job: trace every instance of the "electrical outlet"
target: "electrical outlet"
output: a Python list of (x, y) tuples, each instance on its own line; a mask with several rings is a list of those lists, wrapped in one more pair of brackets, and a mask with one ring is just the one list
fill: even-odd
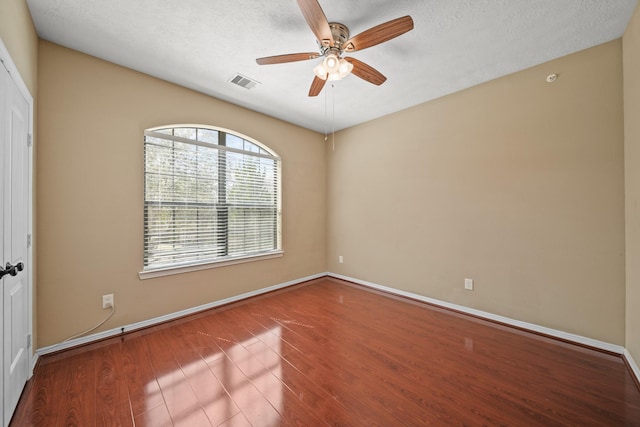
[(341, 254), (338, 258), (338, 262), (341, 263), (343, 263), (343, 257)]
[(103, 309), (110, 308), (114, 307), (114, 294), (110, 294), (106, 295), (103, 295), (102, 300), (102, 307)]
[(471, 279), (465, 278), (464, 284), (464, 288), (467, 290), (473, 290), (474, 286), (473, 283), (473, 279)]

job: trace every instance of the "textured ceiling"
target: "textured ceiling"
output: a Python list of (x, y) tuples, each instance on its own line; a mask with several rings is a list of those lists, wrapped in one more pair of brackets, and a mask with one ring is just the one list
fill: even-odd
[[(254, 58), (279, 54), (318, 51), (316, 41), (294, 0), (27, 0), (39, 35), (44, 39), (320, 132), (343, 129), (415, 105), (578, 51), (621, 37), (638, 0), (318, 0), (328, 20), (347, 24), (353, 36), (373, 26), (404, 15), (411, 15), (415, 23), (415, 29), (391, 41), (348, 55), (372, 65), (389, 79), (380, 86), (375, 86), (352, 75), (325, 88), (317, 98), (306, 96), (313, 78), (312, 68), (321, 59), (276, 65), (257, 65)], [(261, 83), (249, 90), (228, 82), (237, 72)]]

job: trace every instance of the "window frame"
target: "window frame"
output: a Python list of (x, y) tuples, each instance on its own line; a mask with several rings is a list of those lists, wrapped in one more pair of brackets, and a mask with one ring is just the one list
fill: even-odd
[[(145, 265), (146, 259), (147, 219), (143, 217), (143, 269), (138, 273), (141, 280), (145, 279), (189, 272), (281, 257), (285, 254), (282, 248), (282, 160), (273, 149), (250, 137), (229, 129), (209, 125), (195, 124), (173, 124), (154, 127), (144, 130), (143, 150), (147, 149), (146, 137), (155, 137), (175, 142), (195, 145), (214, 149), (218, 152), (235, 153), (273, 160), (277, 171), (275, 179), (276, 197), (276, 214), (275, 249), (254, 254), (228, 255), (216, 258), (182, 262), (164, 265)], [(181, 128), (200, 129), (218, 132), (218, 142), (221, 134), (226, 141), (228, 134), (254, 145), (262, 151), (255, 152), (219, 144), (196, 140), (174, 135), (176, 129)], [(145, 213), (149, 202), (146, 196), (147, 165), (146, 154), (143, 154), (143, 195), (142, 199), (143, 211)], [(172, 129), (172, 135), (158, 131)], [(229, 236), (229, 229), (227, 224), (225, 236)], [(218, 202), (227, 206), (229, 202)]]

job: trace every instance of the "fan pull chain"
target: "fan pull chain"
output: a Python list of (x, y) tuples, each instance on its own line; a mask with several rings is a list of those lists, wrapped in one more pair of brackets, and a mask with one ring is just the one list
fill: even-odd
[[(332, 151), (335, 151), (335, 101), (334, 88), (335, 86), (332, 82), (331, 87), (331, 92), (332, 114), (331, 122), (332, 132)], [(328, 100), (329, 94), (328, 96), (329, 89), (324, 90), (325, 102), (325, 135), (324, 142), (328, 141)]]
[(335, 98), (334, 89), (334, 85), (332, 82), (331, 87), (332, 107), (332, 151), (335, 151)]
[(325, 135), (324, 141), (326, 142), (328, 139), (328, 117), (327, 119), (328, 114), (327, 109), (327, 102), (328, 96), (327, 97), (327, 92), (325, 89), (324, 94), (324, 99), (325, 103), (324, 107), (325, 107), (324, 115)]

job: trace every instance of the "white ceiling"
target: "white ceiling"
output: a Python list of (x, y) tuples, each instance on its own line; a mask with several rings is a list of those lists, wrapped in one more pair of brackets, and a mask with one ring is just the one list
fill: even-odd
[[(276, 65), (257, 65), (254, 58), (281, 54), (318, 51), (316, 42), (295, 0), (27, 0), (39, 35), (44, 39), (319, 132), (343, 129), (403, 109), (578, 51), (618, 38), (622, 35), (638, 0), (318, 0), (328, 20), (347, 24), (353, 36), (373, 26), (404, 15), (411, 15), (415, 23), (415, 29), (391, 41), (349, 55), (373, 66), (389, 78), (380, 86), (375, 86), (352, 75), (332, 86), (328, 83), (319, 97), (309, 98), (307, 94), (313, 78), (312, 68), (320, 59)], [(249, 90), (228, 82), (238, 72), (261, 83)]]

